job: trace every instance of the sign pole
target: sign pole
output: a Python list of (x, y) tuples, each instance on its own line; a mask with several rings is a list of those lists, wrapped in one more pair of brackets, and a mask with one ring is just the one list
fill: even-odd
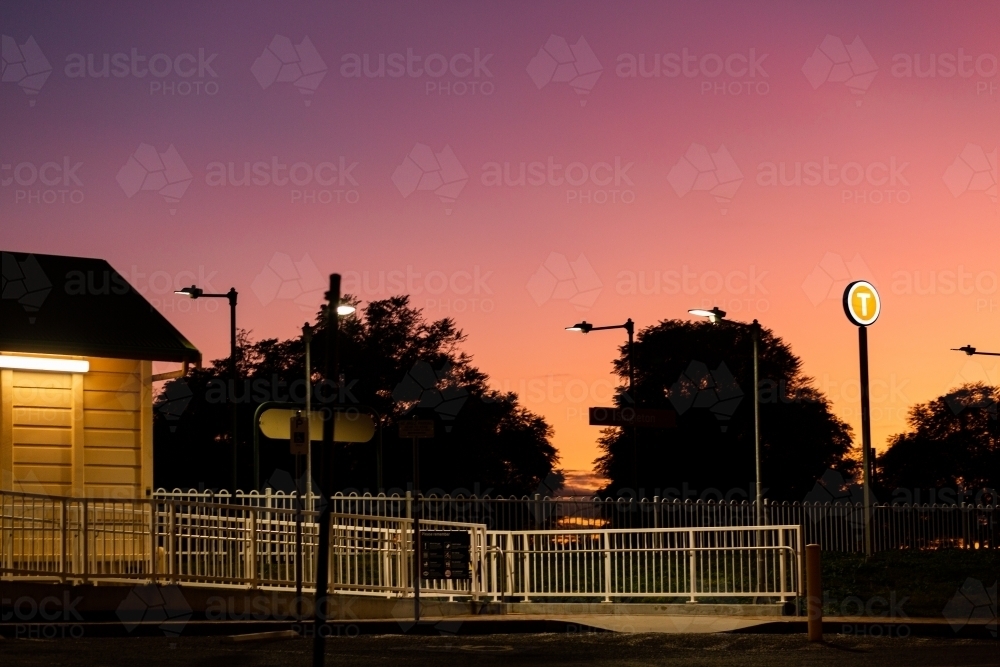
[(414, 418), (409, 420), (400, 420), (399, 425), (399, 438), (412, 438), (413, 509), (412, 513), (413, 529), (413, 582), (414, 610), (414, 623), (419, 622), (420, 614), (420, 585), (422, 580), (423, 570), (422, 540), (420, 531), (421, 503), (419, 474), (420, 470), (419, 455), (419, 439), (430, 439), (434, 437), (434, 421)]
[(419, 524), (421, 512), (421, 506), (419, 490), (419, 437), (413, 437), (413, 475), (414, 497), (413, 522), (414, 540), (414, 578), (413, 582), (414, 590), (414, 623), (418, 623), (420, 619), (420, 589), (422, 561), (420, 528)]
[(869, 281), (854, 281), (846, 287), (843, 298), (843, 305), (847, 318), (858, 327), (859, 347), (862, 448), (863, 517), (864, 547), (866, 557), (871, 557), (873, 550), (872, 538), (871, 455), (869, 373), (867, 327), (871, 325), (878, 319), (881, 309), (880, 298), (874, 286)]
[(866, 557), (870, 557), (872, 553), (871, 510), (871, 494), (870, 455), (871, 445), (869, 375), (867, 330), (867, 326), (859, 326), (860, 392), (861, 401), (863, 477), (864, 545)]

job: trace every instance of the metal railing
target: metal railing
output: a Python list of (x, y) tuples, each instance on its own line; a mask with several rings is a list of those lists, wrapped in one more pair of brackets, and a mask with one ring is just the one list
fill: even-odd
[[(294, 589), (300, 576), (304, 591), (314, 589), (318, 547), (318, 513), (252, 503), (234, 504), (159, 497), (146, 500), (112, 500), (59, 497), (0, 491), (0, 576), (8, 578), (90, 582), (121, 582), (150, 581), (224, 587)], [(583, 599), (623, 600), (685, 598), (689, 600), (757, 596), (785, 598), (799, 594), (802, 536), (798, 526), (694, 528), (489, 531), (484, 524), (451, 521), (422, 516), (421, 527), (430, 530), (468, 530), (471, 544), (471, 580), (421, 580), (421, 595), (437, 597)], [(401, 598), (412, 595), (413, 520), (409, 517), (337, 512), (331, 518), (330, 591)], [(413, 499), (401, 509), (413, 511)], [(297, 535), (301, 526), (301, 549)]]
[[(151, 500), (110, 500), (62, 497), (0, 491), (0, 576), (30, 579), (85, 582), (113, 582), (156, 581), (217, 586), (259, 587), (295, 589), (299, 566), (303, 589), (314, 589), (318, 543), (318, 513), (277, 508), (156, 498)], [(397, 596), (412, 593), (412, 519), (401, 517), (336, 513), (331, 518), (331, 555), (328, 564), (332, 591)], [(467, 529), (471, 536), (474, 576), (472, 582), (422, 582), (422, 594), (432, 596), (481, 595), (479, 569), (485, 558), (487, 542), (485, 526), (424, 519), (421, 524), (426, 529)], [(297, 539), (297, 521), (301, 520), (301, 551)]]
[[(724, 527), (753, 526), (757, 520), (754, 501), (711, 502), (658, 498), (651, 499), (563, 497), (454, 497), (445, 495), (421, 498), (422, 516), (439, 520), (483, 524), (493, 531), (545, 530), (580, 528), (628, 528), (632, 529)], [(966, 548), (1000, 549), (997, 506), (993, 505), (953, 504), (904, 504), (876, 503), (871, 507), (874, 550)], [(802, 525), (807, 543), (819, 543), (826, 551), (863, 552), (863, 505), (859, 503), (764, 502), (763, 515), (765, 525)], [(333, 496), (334, 512), (410, 517), (411, 495), (337, 495)], [(193, 500), (211, 500), (261, 507), (295, 507), (295, 495), (272, 491), (229, 494), (159, 489), (156, 497)], [(310, 502), (315, 504), (319, 496), (310, 496)]]
[(528, 601), (534, 598), (574, 600), (581, 598), (600, 599), (606, 602), (680, 598), (688, 600), (769, 597), (783, 602), (800, 594), (802, 542), (799, 526), (770, 526), (749, 528), (694, 528), (569, 530), (490, 532), (490, 538), (496, 557), (489, 562), (489, 585), (495, 600), (510, 595)]

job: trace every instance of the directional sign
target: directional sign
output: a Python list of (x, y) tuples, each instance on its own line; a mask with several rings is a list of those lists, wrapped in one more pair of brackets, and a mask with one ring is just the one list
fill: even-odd
[(470, 534), (466, 531), (420, 530), (422, 550), (421, 574), (424, 579), (471, 579), (471, 545)]
[(653, 428), (672, 428), (676, 426), (676, 414), (673, 410), (661, 409), (639, 408), (591, 407), (589, 411), (589, 425), (606, 426), (633, 426)]
[(434, 421), (421, 419), (404, 419), (399, 422), (399, 438), (432, 439), (434, 436)]
[[(375, 422), (369, 414), (355, 410), (334, 411), (335, 425), (335, 442), (361, 443), (370, 441), (375, 432)], [(291, 436), (290, 419), (297, 414), (298, 410), (273, 408), (262, 412), (259, 422), (260, 431), (268, 438), (282, 440), (289, 440)], [(323, 412), (315, 411), (310, 414), (310, 439), (314, 442), (321, 442), (323, 438)]]
[(290, 417), (290, 453), (293, 455), (304, 455), (308, 453), (309, 431), (309, 426), (305, 416), (298, 414)]
[(843, 300), (845, 313), (851, 322), (859, 326), (869, 326), (876, 321), (880, 313), (880, 298), (873, 285), (866, 281), (856, 281), (849, 284), (845, 290)]

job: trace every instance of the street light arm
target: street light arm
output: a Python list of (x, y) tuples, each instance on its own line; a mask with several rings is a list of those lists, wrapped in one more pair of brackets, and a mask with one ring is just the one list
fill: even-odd
[(625, 329), (629, 331), (634, 331), (634, 327), (632, 321), (629, 319), (626, 323), (618, 325), (612, 325), (596, 327), (592, 327), (589, 331), (607, 330), (616, 329)]
[(958, 351), (963, 352), (969, 356), (975, 355), (992, 356), (1000, 356), (1000, 353), (994, 352), (988, 352), (980, 351), (976, 348), (970, 345), (968, 345), (958, 348), (952, 348), (951, 351)]

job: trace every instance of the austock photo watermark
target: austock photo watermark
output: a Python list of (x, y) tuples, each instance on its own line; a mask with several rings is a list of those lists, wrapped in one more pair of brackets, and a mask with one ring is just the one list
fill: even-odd
[(701, 54), (697, 49), (683, 48), (667, 53), (621, 53), (616, 57), (615, 75), (624, 79), (656, 79), (686, 81), (695, 83), (701, 96), (736, 98), (759, 97), (768, 95), (771, 90), (768, 73), (763, 66), (769, 54), (752, 47), (747, 50), (722, 54), (713, 52)]
[[(434, 316), (443, 316), (472, 312), (490, 313), (496, 308), (495, 294), (490, 284), (494, 272), (477, 265), (457, 270), (417, 270), (412, 264), (396, 269), (348, 270), (342, 273), (342, 291), (363, 301), (373, 301), (399, 295), (410, 295), (411, 304)], [(307, 253), (298, 261), (284, 253), (276, 253), (251, 283), (251, 289), (264, 307), (274, 302), (293, 301), (304, 313), (315, 314), (324, 301), (327, 280)]]
[(62, 593), (42, 596), (22, 595), (12, 598), (0, 597), (0, 622), (7, 624), (14, 624), (14, 638), (33, 639), (79, 639), (85, 636), (84, 619), (79, 607), (83, 600), (82, 596), (72, 594), (68, 591), (60, 591)]
[[(217, 160), (209, 162), (198, 177), (209, 188), (235, 189), (242, 194), (241, 188), (259, 188), (287, 193), (287, 201), (292, 204), (311, 205), (357, 204), (360, 200), (360, 191), (355, 172), (359, 162), (342, 155), (319, 161), (290, 160), (274, 155), (254, 160)], [(131, 199), (140, 192), (149, 191), (159, 193), (170, 207), (170, 214), (175, 214), (180, 201), (196, 177), (172, 142), (162, 151), (152, 144), (141, 143), (118, 172), (115, 178), (127, 198)]]
[(418, 85), (414, 88), (427, 96), (452, 97), (491, 96), (496, 92), (491, 61), (495, 54), (488, 50), (477, 47), (464, 51), (441, 53), (410, 46), (393, 51), (332, 53), (327, 49), (320, 50), (308, 36), (296, 37), (297, 43), (287, 36), (279, 34), (274, 36), (251, 66), (252, 74), (263, 89), (267, 89), (276, 83), (289, 83), (301, 93), (305, 107), (310, 106), (314, 95), (331, 70), (327, 62), (332, 62), (334, 75), (346, 79), (389, 81), (405, 80)]
[(426, 269), (409, 264), (396, 268), (383, 268), (367, 270), (347, 270), (342, 273), (342, 290), (346, 293), (367, 301), (405, 294), (410, 296), (412, 304), (435, 316), (443, 316), (472, 312), (492, 313), (496, 306), (496, 294), (490, 284), (495, 271), (477, 265), (455, 270)]
[[(963, 303), (970, 304), (975, 313), (991, 313), (1000, 308), (996, 295), (1000, 287), (1000, 277), (995, 271), (970, 268), (963, 264), (938, 268), (896, 269), (887, 272), (889, 280), (883, 283), (890, 294), (904, 298), (929, 297), (956, 297), (964, 299)], [(844, 288), (853, 280), (869, 280), (877, 283), (874, 273), (862, 257), (856, 252), (851, 259), (845, 261), (845, 255), (828, 252), (805, 278), (801, 286), (809, 301), (816, 306), (832, 301), (841, 302)]]
[(827, 156), (813, 160), (786, 162), (765, 161), (757, 164), (756, 184), (761, 187), (823, 187), (838, 190), (841, 204), (908, 204), (911, 200), (911, 185), (904, 172), (911, 163), (891, 155), (886, 160), (838, 162)]
[(342, 155), (330, 160), (317, 162), (287, 161), (275, 156), (254, 161), (212, 161), (205, 168), (205, 185), (214, 188), (237, 188), (241, 187), (280, 188), (288, 192), (291, 204), (357, 204), (360, 200), (359, 185), (354, 173), (359, 163)]
[(593, 306), (604, 288), (604, 284), (586, 257), (581, 253), (574, 261), (562, 253), (552, 252), (527, 281), (526, 288), (536, 305), (541, 306), (551, 301), (557, 302), (566, 301), (578, 311), (584, 312)]
[(635, 163), (616, 155), (612, 160), (591, 162), (569, 161), (558, 159), (551, 155), (543, 160), (521, 161), (486, 162), (481, 166), (480, 183), (483, 187), (495, 188), (504, 187), (538, 188), (545, 187), (557, 188), (564, 192), (566, 203), (583, 205), (632, 204), (636, 200), (635, 184), (629, 173)]
[[(220, 90), (216, 60), (220, 54), (211, 48), (202, 47), (168, 52), (164, 51), (151, 53), (149, 49), (133, 46), (118, 51), (90, 52), (71, 52), (63, 57), (61, 73), (67, 80), (80, 80), (134, 81), (152, 97), (187, 98), (217, 96)], [(33, 35), (21, 42), (18, 37), (2, 34), (4, 67), (3, 82), (17, 84), (29, 97), (29, 104), (34, 107), (37, 96), (55, 68)]]
[(137, 47), (132, 47), (126, 50), (110, 53), (86, 53), (74, 52), (65, 56), (64, 75), (69, 79), (139, 80), (150, 96), (187, 98), (218, 95), (220, 89), (215, 61), (219, 53), (204, 47), (178, 53), (157, 52), (151, 53)]
[(526, 378), (490, 378), (489, 388), (503, 394), (512, 392), (517, 394), (520, 403), (531, 409), (538, 410), (542, 405), (550, 408), (555, 407), (564, 412), (565, 419), (572, 422), (588, 423), (589, 417), (589, 405), (611, 405), (617, 391), (617, 385), (609, 378), (587, 379), (566, 374), (551, 374), (549, 375)]
[(85, 190), (81, 172), (84, 163), (74, 157), (64, 156), (36, 161), (0, 161), (0, 188), (12, 194), (14, 205), (59, 205), (82, 204), (85, 200)]
[(615, 279), (615, 293), (620, 296), (669, 296), (684, 295), (700, 301), (691, 303), (695, 306), (707, 308), (719, 306), (730, 314), (767, 312), (770, 308), (769, 291), (765, 283), (769, 272), (752, 265), (744, 269), (722, 271), (712, 270), (694, 271), (687, 264), (675, 269), (635, 270), (623, 270), (618, 272)]

